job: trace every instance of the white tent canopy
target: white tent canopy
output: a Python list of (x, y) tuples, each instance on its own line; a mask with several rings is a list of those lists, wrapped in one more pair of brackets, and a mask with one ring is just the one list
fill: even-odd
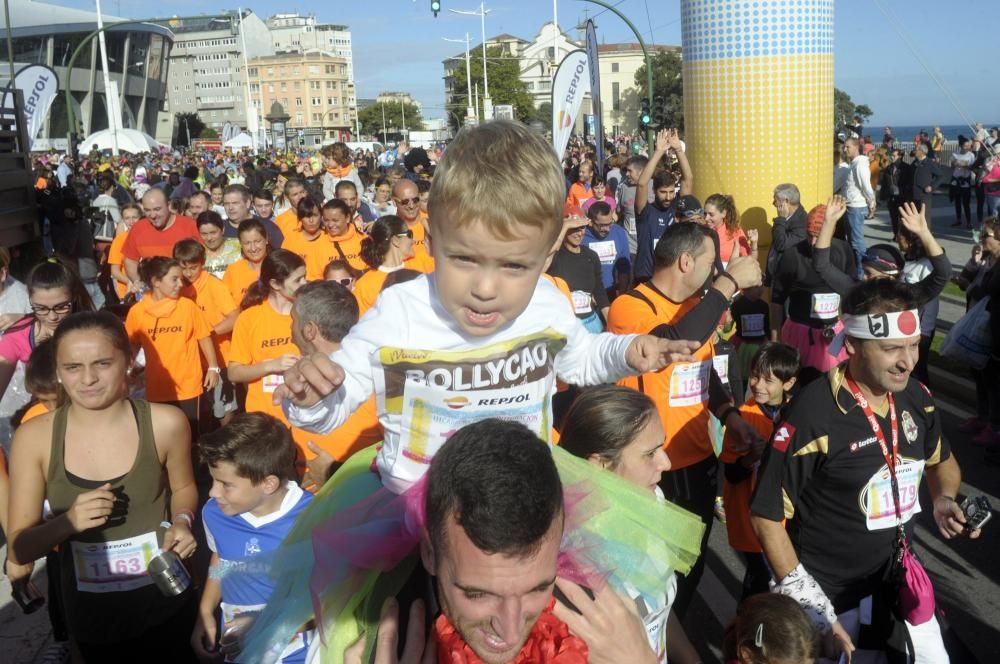
[(113, 135), (117, 134), (117, 146), (118, 150), (131, 153), (155, 152), (161, 147), (160, 143), (144, 132), (133, 129), (120, 129), (114, 132), (108, 128), (97, 132), (83, 139), (80, 144), (81, 152), (86, 153), (96, 144), (98, 150), (105, 150), (114, 149), (115, 139)]
[(224, 147), (236, 149), (249, 148), (254, 146), (253, 138), (248, 134), (244, 132), (237, 135), (224, 143)]

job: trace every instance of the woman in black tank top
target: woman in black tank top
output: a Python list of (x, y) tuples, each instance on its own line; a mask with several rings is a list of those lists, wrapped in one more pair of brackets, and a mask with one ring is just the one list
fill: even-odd
[[(62, 323), (53, 338), (58, 377), (67, 397), (65, 406), (23, 424), (15, 436), (11, 461), (10, 556), (15, 563), (29, 564), (58, 546), (59, 588), (69, 632), (87, 662), (138, 661), (154, 650), (161, 661), (194, 662), (188, 641), (198, 600), (193, 588), (173, 597), (162, 596), (145, 569), (157, 549), (170, 549), (188, 559), (197, 547), (191, 531), (197, 500), (190, 455), (190, 431), (185, 416), (175, 407), (126, 399), (126, 374), (132, 358), (121, 321), (108, 312), (73, 314)], [(42, 502), (47, 498), (54, 517), (43, 521)]]

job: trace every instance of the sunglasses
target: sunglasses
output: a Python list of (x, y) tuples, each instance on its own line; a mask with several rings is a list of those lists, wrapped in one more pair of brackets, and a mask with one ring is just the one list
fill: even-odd
[(348, 278), (343, 278), (328, 280), (339, 284), (345, 287), (350, 287), (354, 280), (352, 277), (346, 277)]
[(419, 196), (414, 198), (404, 199), (397, 199), (397, 205), (404, 206), (417, 205), (421, 202)]
[(405, 237), (409, 239), (413, 239), (414, 235), (412, 230), (408, 229), (403, 233), (396, 234), (396, 237)]

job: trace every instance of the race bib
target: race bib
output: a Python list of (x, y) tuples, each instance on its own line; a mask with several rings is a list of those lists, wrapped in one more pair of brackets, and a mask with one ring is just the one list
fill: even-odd
[(591, 294), (583, 291), (572, 291), (571, 294), (574, 310), (576, 314), (586, 314), (592, 312), (592, 299)]
[(689, 406), (699, 404), (708, 400), (708, 389), (710, 372), (713, 367), (713, 361), (707, 360), (700, 362), (674, 364), (670, 380), (669, 406)]
[[(887, 465), (883, 464), (879, 471), (870, 478), (861, 494), (860, 505), (865, 512), (867, 529), (870, 531), (894, 528), (897, 524), (890, 472)], [(922, 510), (919, 503), (919, 486), (925, 462), (902, 458), (896, 469), (902, 521), (905, 523)]]
[(127, 539), (96, 543), (70, 542), (77, 583), (77, 591), (100, 593), (127, 591), (154, 584), (147, 571), (148, 562), (160, 550), (156, 533), (151, 532)]
[(427, 466), (436, 452), (456, 431), (468, 424), (489, 418), (496, 418), (521, 423), (544, 439), (548, 438), (548, 424), (547, 400), (549, 386), (547, 381), (540, 380), (518, 386), (496, 390), (480, 390), (472, 392), (449, 391), (407, 382), (404, 391), (404, 402), (402, 416), (401, 456), (399, 464)]
[(616, 250), (614, 240), (608, 240), (590, 243), (588, 247), (596, 253), (601, 261), (602, 265), (613, 265), (616, 257)]
[[(221, 602), (220, 605), (223, 625), (235, 619), (243, 613), (261, 613), (266, 608), (266, 604), (250, 605), (238, 605)], [(305, 632), (297, 632), (284, 650), (280, 654), (279, 661), (301, 649), (306, 647)], [(237, 661), (226, 658), (224, 661), (229, 662), (233, 662)], [(224, 625), (221, 629), (225, 629)]]
[(718, 375), (723, 383), (727, 384), (730, 382), (728, 373), (729, 367), (729, 354), (721, 354), (713, 356), (713, 364), (715, 371)]
[(817, 293), (812, 295), (811, 306), (811, 317), (815, 319), (824, 320), (836, 319), (839, 315), (840, 295), (836, 293)]
[(263, 377), (262, 382), (262, 388), (264, 393), (274, 393), (278, 387), (284, 383), (283, 374), (268, 374)]
[(746, 337), (761, 337), (765, 335), (764, 323), (765, 315), (762, 313), (754, 313), (752, 314), (742, 314), (740, 317), (740, 322), (741, 336)]

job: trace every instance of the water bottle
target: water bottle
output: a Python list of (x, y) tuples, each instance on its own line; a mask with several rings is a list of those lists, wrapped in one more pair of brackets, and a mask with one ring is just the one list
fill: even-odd
[(163, 595), (168, 597), (179, 595), (186, 591), (191, 586), (191, 578), (179, 556), (172, 551), (160, 551), (150, 559), (147, 569), (150, 576)]

